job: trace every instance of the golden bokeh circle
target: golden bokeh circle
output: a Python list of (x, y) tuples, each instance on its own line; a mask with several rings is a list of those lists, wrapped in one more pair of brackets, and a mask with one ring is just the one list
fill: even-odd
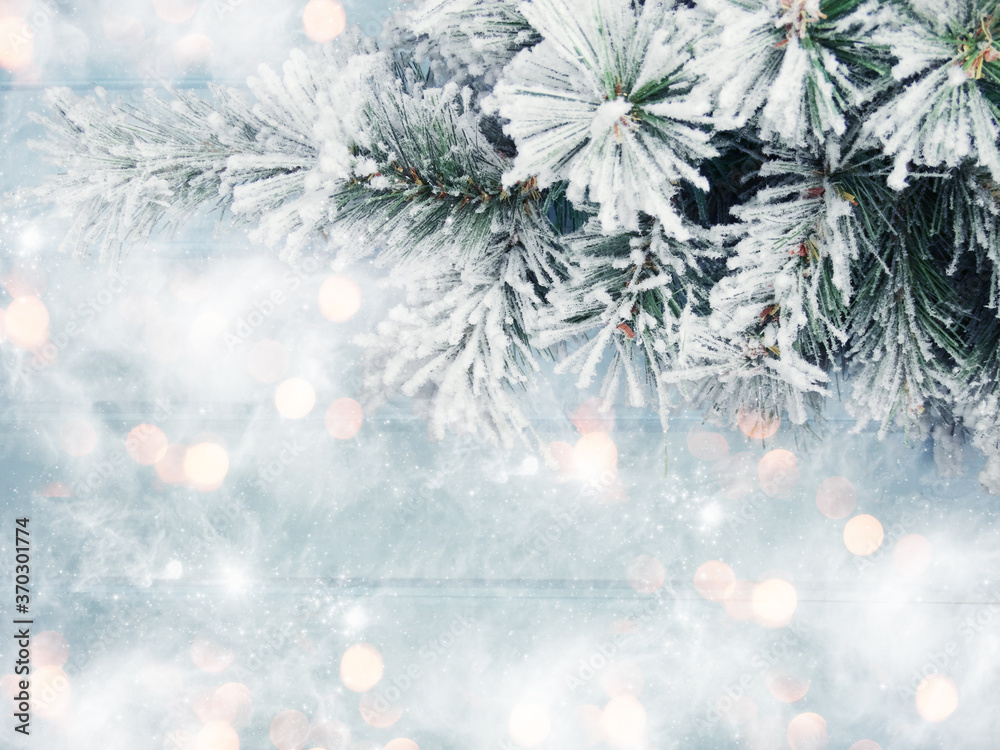
[(68, 659), (69, 653), (69, 646), (62, 634), (56, 631), (44, 631), (31, 637), (31, 660), (34, 667), (48, 666), (63, 667)]
[(751, 408), (744, 406), (739, 409), (737, 415), (737, 425), (741, 432), (749, 438), (756, 440), (762, 440), (772, 437), (780, 429), (781, 420), (779, 416), (770, 414), (760, 409)]
[(825, 750), (829, 742), (827, 724), (824, 718), (817, 713), (807, 712), (795, 716), (789, 723), (787, 728), (786, 737), (791, 750)]
[(547, 710), (541, 705), (531, 702), (523, 702), (515, 705), (510, 714), (508, 722), (508, 731), (514, 743), (522, 747), (535, 747), (545, 741), (551, 732), (551, 722)]
[(58, 719), (66, 713), (70, 705), (72, 691), (70, 680), (64, 671), (58, 666), (42, 666), (32, 670), (31, 681), (31, 706), (35, 714), (43, 719), (52, 720)]
[(204, 491), (210, 491), (216, 489), (221, 485), (229, 470), (229, 461), (228, 454), (222, 446), (212, 442), (201, 442), (189, 447), (185, 454), (183, 466), (185, 475), (195, 488)]
[[(341, 275), (334, 275), (327, 278), (321, 286), (318, 296), (318, 302), (321, 314), (330, 321), (337, 322), (345, 322), (354, 316), (361, 307), (362, 297), (360, 286), (351, 278)], [(308, 6), (306, 12), (310, 12)]]
[(275, 404), (278, 411), (282, 416), (288, 419), (301, 419), (310, 413), (316, 401), (316, 394), (311, 384), (301, 378), (293, 377), (282, 382), (275, 391)]
[(348, 440), (354, 437), (360, 430), (364, 422), (364, 412), (360, 403), (350, 398), (341, 398), (332, 402), (326, 410), (324, 420), (327, 431), (333, 437), (339, 440)]
[(223, 671), (231, 665), (235, 656), (233, 650), (211, 639), (203, 637), (196, 637), (192, 643), (190, 651), (192, 660), (199, 669), (208, 673), (218, 673)]
[(306, 743), (309, 737), (310, 723), (304, 714), (296, 710), (289, 709), (280, 712), (273, 718), (269, 731), (269, 737), (277, 750), (300, 750)]
[(351, 646), (345, 651), (342, 657), (340, 667), (340, 674), (343, 684), (349, 689), (356, 692), (366, 692), (374, 687), (382, 678), (384, 671), (383, 659), (379, 651), (372, 644), (360, 643)]
[[(23, 17), (11, 15), (0, 16), (0, 69), (14, 72), (27, 66), (33, 61), (34, 41), (34, 34), (31, 27)], [(5, 10), (0, 6), (0, 14)]]
[(401, 719), (403, 712), (402, 707), (394, 703), (389, 702), (385, 697), (374, 692), (368, 692), (361, 696), (359, 710), (363, 720), (369, 725), (375, 728), (382, 729), (388, 728), (394, 725)]
[(718, 432), (707, 429), (703, 424), (695, 422), (688, 431), (686, 438), (687, 449), (696, 459), (707, 462), (720, 460), (729, 455), (729, 445), (724, 435)]
[(857, 493), (852, 483), (846, 478), (839, 476), (833, 476), (823, 481), (818, 488), (816, 495), (816, 504), (821, 513), (828, 518), (837, 520), (848, 517), (854, 510), (857, 504)]
[(936, 723), (944, 721), (952, 715), (958, 707), (959, 699), (958, 689), (954, 681), (949, 677), (943, 674), (932, 674), (920, 682), (915, 692), (915, 706), (921, 717), (928, 721)]
[(641, 702), (633, 695), (621, 695), (610, 700), (603, 709), (602, 726), (608, 743), (616, 747), (628, 747), (633, 745), (644, 737), (647, 723), (647, 714)]
[(47, 308), (42, 300), (32, 295), (26, 295), (14, 299), (6, 309), (4, 320), (4, 331), (7, 338), (15, 345), (28, 350), (33, 350), (47, 344), (50, 318)]
[(799, 475), (798, 460), (793, 453), (785, 449), (774, 449), (763, 456), (758, 464), (758, 478), (765, 492), (774, 497), (783, 497), (789, 495), (797, 486), (799, 482)]
[(309, 0), (303, 12), (303, 28), (308, 38), (316, 43), (326, 43), (331, 41), (341, 34), (346, 26), (346, 15), (342, 4), (337, 0)]
[(592, 477), (600, 477), (607, 473), (617, 474), (617, 466), (618, 452), (614, 441), (604, 432), (591, 432), (583, 435), (578, 439), (573, 448), (573, 459), (575, 468), (581, 475)]
[(211, 720), (204, 724), (195, 736), (192, 745), (192, 750), (239, 750), (240, 744), (238, 733), (226, 721)]
[(810, 687), (810, 680), (801, 678), (791, 673), (781, 669), (773, 668), (768, 673), (765, 681), (768, 690), (775, 699), (784, 703), (794, 703), (804, 698)]
[(155, 425), (145, 423), (136, 426), (128, 434), (125, 441), (126, 452), (136, 463), (146, 466), (153, 466), (166, 453), (169, 443), (164, 431)]
[(850, 552), (859, 556), (868, 556), (878, 550), (884, 538), (884, 531), (880, 522), (873, 516), (866, 514), (860, 514), (850, 519), (845, 526), (843, 533), (844, 542)]
[(577, 430), (582, 434), (593, 432), (600, 432), (609, 433), (613, 431), (616, 421), (615, 410), (611, 406), (604, 410), (604, 399), (597, 397), (591, 397), (580, 403), (569, 416), (570, 421)]
[(756, 619), (763, 625), (773, 628), (784, 627), (791, 619), (797, 607), (797, 594), (793, 585), (787, 581), (775, 577), (761, 582), (754, 587), (753, 598), (753, 609)]

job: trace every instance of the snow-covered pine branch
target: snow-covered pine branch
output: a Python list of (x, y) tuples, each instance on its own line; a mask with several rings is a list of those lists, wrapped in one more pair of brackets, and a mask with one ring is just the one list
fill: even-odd
[(847, 343), (846, 312), (854, 292), (852, 274), (857, 258), (875, 251), (883, 224), (875, 207), (893, 192), (884, 185), (885, 163), (872, 154), (851, 149), (843, 157), (835, 149), (819, 158), (810, 151), (770, 151), (770, 156), (755, 173), (761, 187), (748, 202), (731, 208), (738, 224), (715, 226), (713, 233), (716, 244), (732, 242), (725, 272), (710, 290), (708, 312), (703, 315), (685, 314), (680, 329), (682, 343), (677, 367), (663, 376), (667, 382), (682, 384), (689, 397), (731, 420), (740, 408), (752, 408), (772, 415), (787, 410), (794, 423), (804, 421), (808, 415), (807, 405), (817, 406), (839, 353)]
[(741, 409), (755, 410), (767, 415), (787, 414), (792, 423), (801, 424), (820, 411), (823, 399), (828, 393), (823, 385), (828, 377), (824, 371), (801, 357), (780, 357), (767, 346), (769, 320), (764, 316), (758, 324), (737, 337), (722, 336), (713, 326), (710, 317), (687, 311), (681, 318), (678, 334), (679, 344), (675, 366), (661, 376), (665, 383), (677, 385), (684, 399), (692, 405), (716, 414), (726, 423), (731, 423)]
[(929, 224), (940, 229), (950, 244), (951, 261), (945, 271), (951, 277), (959, 267), (965, 253), (972, 252), (978, 268), (989, 271), (990, 279), (988, 296), (984, 303), (985, 309), (994, 310), (1000, 309), (1000, 187), (992, 179), (988, 171), (967, 163), (961, 167), (951, 170), (944, 177), (926, 178), (935, 180), (935, 195), (934, 210), (926, 217)]
[(828, 137), (842, 136), (848, 129), (848, 114), (885, 86), (891, 63), (885, 48), (871, 42), (870, 37), (896, 13), (892, 4), (883, 6), (875, 0), (698, 0), (698, 4), (714, 19), (719, 31), (699, 41), (696, 68), (710, 79), (717, 90), (717, 108), (714, 114), (721, 127), (741, 127), (754, 115), (761, 137), (791, 146), (822, 144)]
[(502, 233), (498, 225), (493, 244), (476, 257), (397, 265), (389, 279), (406, 290), (406, 303), (392, 309), (374, 333), (357, 338), (366, 351), (366, 397), (370, 404), (379, 404), (399, 393), (417, 398), (433, 438), (442, 439), (447, 430), (476, 433), (508, 445), (532, 432), (529, 420), (521, 409), (519, 392), (532, 387), (540, 366), (530, 343), (530, 334), (538, 329), (538, 315), (545, 305), (545, 287), (553, 283), (564, 259), (547, 220), (523, 205)]
[(558, 365), (557, 370), (579, 372), (578, 387), (585, 388), (593, 381), (603, 360), (609, 360), (600, 391), (606, 402), (613, 402), (623, 386), (627, 405), (633, 406), (653, 405), (665, 425), (669, 401), (662, 375), (672, 367), (677, 345), (677, 324), (685, 308), (703, 309), (706, 303), (701, 265), (707, 257), (718, 255), (709, 246), (704, 232), (692, 226), (693, 239), (683, 243), (664, 233), (659, 222), (647, 219), (641, 232), (606, 235), (594, 219), (579, 232), (563, 238), (573, 265), (570, 278), (550, 293), (544, 328), (534, 340), (539, 349), (566, 342), (580, 342)]
[(431, 263), (450, 263), (481, 256), (494, 246), (496, 235), (511, 229), (521, 201), (539, 195), (532, 180), (506, 189), (501, 179), (510, 162), (501, 152), (503, 145), (489, 141), (483, 131), (486, 125), (473, 107), (472, 91), (451, 85), (436, 90), (394, 79), (380, 82), (364, 106), (353, 175), (336, 193), (337, 215), (334, 232), (355, 239), (340, 251), (344, 262), (380, 251), (380, 263), (397, 263), (404, 260)]
[(966, 365), (966, 384), (955, 393), (956, 412), (962, 426), (971, 433), (971, 443), (985, 455), (986, 463), (979, 476), (981, 482), (992, 494), (1000, 494), (1000, 322), (994, 317), (973, 327), (972, 338), (975, 343), (972, 355)]
[(373, 335), (360, 337), (369, 364), (365, 390), (371, 403), (383, 402), (397, 392), (423, 398), (432, 434), (442, 438), (447, 428), (476, 432), (507, 443), (531, 430), (519, 407), (517, 391), (531, 386), (539, 365), (529, 342), (548, 289), (565, 274), (566, 258), (545, 213), (545, 197), (531, 182), (505, 189), (501, 178), (511, 162), (503, 153), (503, 136), (474, 110), (470, 92), (451, 85), (443, 90), (383, 81), (366, 106), (356, 154), (355, 177), (338, 192), (334, 232), (354, 239), (339, 252), (342, 263), (378, 251), (378, 264), (392, 267), (391, 280), (406, 289), (406, 303), (394, 309)]
[(925, 218), (912, 210), (921, 204), (919, 192), (931, 189), (929, 181), (920, 181), (904, 193), (889, 214), (878, 253), (868, 255), (858, 267), (858, 291), (848, 321), (851, 342), (847, 355), (853, 383), (849, 409), (855, 413), (861, 427), (870, 420), (879, 421), (882, 436), (895, 421), (907, 427), (919, 421), (927, 409), (941, 410), (960, 384), (957, 374), (964, 366), (966, 353), (960, 333), (965, 315), (956, 286), (948, 280), (943, 266), (951, 248), (941, 244), (951, 238), (934, 234)]
[(902, 4), (898, 22), (880, 29), (872, 41), (888, 46), (898, 61), (893, 68), (893, 77), (904, 85), (870, 117), (867, 124), (870, 133), (881, 141), (886, 151), (895, 155), (895, 166), (890, 183), (896, 190), (905, 187), (909, 164), (955, 168), (968, 158), (988, 169), (995, 181), (1000, 180), (1000, 153), (997, 142), (1000, 131), (1000, 48), (992, 36), (1000, 33), (1000, 14), (994, 0), (919, 0), (913, 3), (909, 13)]
[(109, 99), (102, 89), (95, 97), (79, 97), (66, 88), (49, 90), (46, 98), (54, 116), (39, 119), (48, 131), (48, 139), (32, 144), (63, 170), (27, 194), (37, 199), (55, 203), (70, 216), (70, 230), (64, 244), (80, 256), (98, 246), (101, 259), (117, 266), (131, 247), (142, 244), (159, 225), (175, 229), (203, 208), (229, 210), (244, 224), (259, 223), (258, 238), (274, 243), (285, 242), (290, 256), (329, 219), (326, 210), (330, 182), (345, 178), (352, 117), (345, 93), (365, 81), (377, 58), (374, 54), (314, 53), (293, 52), (280, 77), (265, 67), (248, 84), (256, 100), (250, 102), (237, 90), (212, 85), (213, 102), (190, 91), (172, 90), (168, 101), (147, 90), (140, 106)]
[(340, 249), (341, 262), (372, 254), (405, 291), (405, 300), (368, 339), (368, 396), (383, 401), (399, 391), (421, 397), (436, 436), (452, 425), (510, 441), (531, 431), (517, 392), (532, 386), (541, 352), (565, 357), (558, 368), (577, 372), (582, 387), (599, 378), (608, 401), (623, 387), (629, 404), (654, 403), (664, 423), (673, 385), (692, 403), (731, 419), (741, 407), (803, 421), (821, 404), (833, 372), (852, 385), (849, 406), (860, 422), (934, 429), (943, 455), (956, 456), (965, 430), (989, 458), (984, 478), (1000, 491), (1000, 317), (1000, 152), (997, 148), (1000, 99), (1000, 12), (981, 0), (421, 0), (387, 25), (388, 48), (349, 34), (331, 48), (293, 54), (280, 76), (265, 70), (248, 83), (253, 100), (232, 89), (214, 88), (208, 98), (187, 91), (130, 105), (54, 91), (45, 149), (62, 171), (32, 192), (70, 214), (68, 245), (81, 254), (96, 246), (112, 264), (159, 227), (171, 228), (207, 209), (227, 211), (290, 261), (309, 242)]
[(771, 186), (762, 188), (750, 202), (731, 209), (740, 224), (716, 229), (719, 236), (732, 235), (738, 240), (727, 263), (730, 271), (711, 291), (712, 324), (721, 335), (739, 337), (764, 325), (761, 345), (778, 357), (803, 357), (825, 369), (847, 341), (844, 317), (852, 295), (852, 264), (862, 252), (874, 252), (876, 238), (868, 235), (855, 193), (863, 192), (866, 202), (878, 194), (883, 179), (879, 161), (872, 169), (869, 154), (853, 155), (862, 165), (819, 160), (802, 153), (785, 153), (764, 163), (757, 174)]
[(492, 104), (509, 123), (505, 128), (517, 144), (518, 154), (504, 181), (510, 186), (536, 177), (541, 187), (567, 180), (569, 198), (576, 204), (587, 200), (599, 206), (599, 216), (604, 230), (638, 230), (641, 212), (658, 218), (666, 230), (681, 240), (689, 236), (672, 202), (680, 179), (708, 188), (707, 181), (698, 173), (698, 163), (717, 153), (708, 143), (710, 101), (689, 69), (693, 40), (705, 31), (703, 16), (660, 0), (649, 0), (637, 8), (621, 0), (529, 0), (520, 9), (544, 40), (516, 57), (495, 87)]

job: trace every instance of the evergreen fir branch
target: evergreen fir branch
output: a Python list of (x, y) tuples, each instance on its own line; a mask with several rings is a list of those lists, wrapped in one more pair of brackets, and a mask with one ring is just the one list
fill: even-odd
[[(981, 482), (991, 493), (1000, 494), (1000, 319), (995, 315), (973, 316), (966, 330), (966, 348), (969, 354), (964, 369), (957, 379), (959, 383), (953, 396), (955, 418), (971, 435), (971, 443), (986, 456), (986, 463), (979, 476)], [(980, 287), (981, 292), (973, 309), (983, 309), (986, 305), (982, 297), (993, 297), (994, 280), (985, 278), (987, 274), (980, 274)], [(975, 286), (966, 275), (964, 288), (975, 290)]]
[(932, 431), (940, 454), (953, 454), (966, 431), (989, 458), (984, 480), (1000, 492), (1000, 152), (997, 147), (1000, 98), (1000, 14), (995, 3), (976, 0), (424, 0), (400, 14), (387, 51), (352, 37), (336, 51), (292, 56), (280, 76), (265, 70), (248, 83), (254, 100), (217, 86), (206, 99), (186, 91), (129, 104), (53, 91), (45, 150), (63, 171), (33, 193), (70, 213), (68, 244), (80, 255), (95, 246), (114, 264), (159, 227), (174, 228), (200, 212), (213, 209), (251, 227), (252, 239), (283, 247), (286, 260), (315, 239), (341, 245), (341, 261), (373, 254), (405, 292), (405, 301), (367, 338), (367, 397), (378, 403), (400, 392), (418, 399), (437, 438), (447, 429), (475, 430), (506, 443), (532, 432), (518, 396), (534, 386), (542, 357), (556, 353), (584, 387), (598, 379), (609, 403), (623, 390), (629, 405), (654, 404), (665, 426), (674, 386), (692, 403), (731, 419), (741, 407), (788, 415), (797, 424), (818, 413), (832, 376), (852, 379), (851, 408), (859, 422)]
[(969, 158), (987, 169), (995, 181), (1000, 179), (1000, 151), (997, 147), (1000, 115), (1000, 52), (993, 42), (992, 33), (1000, 27), (1000, 14), (993, 0), (946, 0), (938, 3), (915, 2), (912, 13), (902, 10), (899, 22), (890, 28), (883, 28), (875, 36), (875, 40), (890, 47), (898, 61), (893, 70), (893, 78), (907, 85), (900, 88), (873, 113), (867, 124), (868, 131), (881, 142), (887, 152), (895, 156), (895, 167), (889, 183), (896, 189), (905, 188), (909, 163), (934, 167), (956, 167)]
[(345, 261), (381, 250), (380, 263), (452, 261), (480, 258), (492, 249), (498, 235), (513, 231), (523, 212), (545, 213), (544, 197), (532, 180), (506, 189), (501, 178), (510, 162), (481, 131), (479, 116), (454, 86), (445, 90), (417, 88), (408, 93), (400, 82), (389, 82), (368, 101), (360, 144), (355, 154), (355, 175), (335, 193), (337, 212), (334, 230), (344, 236), (365, 238), (364, 242), (353, 241), (340, 252)]
[(384, 401), (397, 391), (423, 399), (432, 434), (441, 438), (447, 428), (477, 431), (507, 444), (531, 430), (517, 402), (516, 391), (531, 387), (540, 365), (530, 343), (549, 289), (565, 275), (568, 262), (547, 218), (546, 196), (531, 182), (506, 189), (501, 178), (510, 161), (486, 135), (490, 130), (455, 86), (440, 90), (405, 86), (399, 82), (387, 82), (369, 99), (360, 133), (354, 176), (337, 191), (334, 231), (353, 240), (340, 251), (342, 261), (379, 251), (378, 263), (392, 266), (392, 278), (407, 290), (407, 303), (395, 309), (374, 335), (359, 340), (367, 349), (368, 371), (366, 389), (371, 402)]
[[(346, 176), (349, 112), (332, 113), (330, 101), (339, 100), (338, 89), (365, 78), (373, 67), (374, 55), (355, 55), (344, 65), (344, 53), (330, 53), (311, 56), (293, 52), (281, 78), (265, 68), (248, 83), (257, 100), (251, 104), (236, 90), (212, 86), (213, 103), (191, 92), (173, 90), (170, 102), (147, 90), (141, 106), (109, 101), (102, 89), (97, 91), (97, 99), (78, 97), (67, 89), (50, 89), (46, 100), (54, 113), (51, 119), (39, 118), (49, 132), (48, 140), (33, 144), (63, 170), (28, 195), (57, 204), (70, 215), (71, 227), (64, 244), (80, 256), (98, 245), (101, 259), (117, 266), (131, 247), (146, 241), (158, 225), (174, 230), (204, 208), (233, 211), (243, 223), (260, 222), (259, 237), (273, 241), (288, 241), (290, 256), (323, 225), (329, 184)], [(318, 131), (313, 127), (322, 116), (326, 125)], [(343, 76), (333, 75), (338, 66)]]
[(864, 252), (874, 251), (883, 227), (882, 222), (862, 219), (866, 211), (853, 191), (863, 194), (864, 200), (875, 200), (877, 192), (892, 194), (883, 188), (883, 163), (872, 163), (864, 153), (851, 152), (846, 163), (816, 160), (807, 153), (788, 152), (763, 164), (758, 175), (771, 186), (762, 188), (751, 201), (732, 210), (741, 223), (721, 233), (739, 238), (728, 263), (731, 273), (720, 280), (711, 293), (712, 313), (719, 333), (732, 336), (761, 335), (764, 346), (778, 352), (792, 352), (825, 369), (847, 341), (845, 313), (852, 296), (851, 265)]
[(704, 239), (682, 243), (664, 233), (658, 221), (646, 219), (643, 232), (605, 235), (594, 219), (579, 232), (563, 239), (574, 262), (569, 281), (559, 285), (549, 296), (550, 318), (534, 342), (541, 347), (579, 341), (579, 346), (559, 363), (556, 370), (578, 372), (578, 387), (585, 388), (592, 382), (604, 358), (610, 359), (600, 390), (606, 402), (615, 402), (619, 388), (624, 386), (627, 404), (634, 406), (654, 405), (665, 425), (668, 401), (662, 376), (672, 365), (677, 344), (677, 324), (685, 309), (705, 310), (700, 264), (715, 253)]
[(765, 183), (759, 176), (760, 167), (769, 158), (764, 154), (765, 142), (759, 140), (749, 127), (734, 134), (718, 133), (712, 141), (720, 155), (702, 162), (702, 171), (710, 185), (707, 191), (689, 182), (682, 182), (677, 198), (678, 207), (683, 216), (693, 223), (706, 229), (734, 222), (732, 208), (749, 200)]
[(929, 233), (942, 236), (942, 242), (949, 243), (952, 259), (947, 269), (948, 276), (955, 274), (964, 253), (971, 252), (975, 258), (977, 271), (985, 269), (991, 274), (987, 298), (983, 305), (984, 309), (997, 310), (1000, 293), (1000, 189), (986, 170), (978, 169), (967, 164), (942, 176), (929, 177), (921, 176), (921, 180), (933, 181), (933, 186), (927, 189), (925, 202), (932, 209), (925, 213)]
[[(50, 178), (45, 185), (30, 192), (31, 197), (56, 201), (71, 218), (70, 230), (62, 245), (78, 256), (87, 255), (93, 245), (99, 246), (100, 258), (117, 267), (130, 247), (144, 242), (163, 219), (177, 226), (205, 203), (221, 209), (232, 202), (219, 194), (227, 158), (239, 151), (253, 151), (256, 133), (250, 128), (250, 137), (240, 136), (240, 129), (235, 130), (241, 143), (226, 142), (224, 134), (205, 130), (210, 115), (218, 114), (209, 104), (186, 92), (175, 92), (174, 106), (147, 91), (142, 108), (108, 102), (102, 89), (97, 89), (98, 100), (78, 97), (68, 89), (53, 89), (46, 93), (46, 102), (54, 114), (54, 119), (41, 121), (49, 132), (49, 140), (31, 146), (46, 152), (52, 161), (67, 171)], [(275, 163), (267, 176), (283, 168), (289, 172), (303, 168), (301, 160), (285, 165)]]
[(696, 90), (697, 79), (687, 70), (692, 40), (703, 31), (703, 20), (694, 13), (652, 0), (635, 9), (617, 0), (585, 0), (580, 4), (563, 0), (533, 0), (522, 5), (522, 11), (544, 41), (520, 54), (508, 67), (495, 88), (492, 103), (509, 122), (506, 129), (518, 146), (518, 155), (504, 182), (510, 186), (536, 177), (541, 188), (566, 180), (569, 198), (578, 205), (588, 201), (599, 206), (599, 217), (605, 230), (638, 230), (641, 213), (657, 217), (668, 231), (683, 240), (688, 234), (672, 202), (680, 179), (707, 189), (709, 185), (697, 171), (697, 163), (717, 153), (708, 143), (707, 99)]
[(664, 383), (677, 385), (688, 403), (716, 414), (726, 423), (732, 423), (741, 409), (749, 409), (776, 415), (786, 414), (794, 424), (804, 424), (811, 414), (819, 414), (824, 397), (829, 395), (825, 385), (828, 379), (827, 373), (802, 357), (776, 351), (763, 333), (768, 321), (766, 316), (756, 330), (748, 330), (740, 337), (721, 336), (714, 327), (709, 316), (687, 314), (682, 317), (679, 327), (679, 345), (675, 367), (662, 375)]
[(944, 272), (942, 239), (931, 234), (920, 212), (930, 183), (919, 184), (904, 193), (895, 207), (878, 255), (871, 255), (858, 266), (859, 289), (850, 311), (849, 323), (852, 342), (847, 356), (854, 383), (850, 405), (859, 420), (859, 428), (872, 419), (880, 422), (880, 435), (884, 435), (893, 422), (913, 426), (930, 407), (945, 412), (947, 399), (960, 384), (955, 374), (965, 366), (965, 353), (961, 333), (967, 314), (960, 303), (957, 291)]
[(880, 88), (884, 88), (891, 61), (886, 46), (870, 42), (869, 37), (887, 21), (887, 12), (871, 0), (703, 0), (699, 4), (712, 13), (720, 32), (703, 40), (699, 47), (698, 64), (718, 89), (717, 116), (722, 127), (739, 127), (755, 116), (762, 137), (795, 147), (823, 143), (829, 135), (842, 135), (848, 130), (848, 112), (870, 98)]
[(494, 244), (481, 256), (455, 265), (426, 263), (397, 266), (393, 278), (407, 289), (407, 303), (394, 309), (373, 335), (358, 338), (367, 351), (366, 396), (371, 403), (379, 404), (398, 392), (419, 398), (433, 437), (442, 439), (447, 429), (476, 432), (507, 445), (531, 432), (530, 423), (518, 404), (517, 392), (531, 387), (540, 365), (529, 341), (538, 328), (538, 316), (545, 304), (543, 280), (550, 282), (558, 273), (561, 251), (545, 219), (522, 212), (516, 231), (496, 236)]
[[(742, 407), (778, 414), (787, 409), (794, 421), (804, 421), (826, 391), (827, 375), (848, 342), (845, 316), (854, 291), (852, 275), (857, 258), (874, 250), (886, 228), (877, 208), (894, 195), (885, 185), (886, 163), (866, 152), (851, 150), (841, 159), (832, 154), (820, 160), (807, 151), (772, 151), (753, 177), (758, 189), (753, 198), (732, 210), (738, 224), (716, 226), (712, 234), (718, 243), (733, 239), (726, 271), (716, 278), (709, 297), (710, 310), (702, 315), (687, 315), (681, 327), (682, 345), (678, 356), (679, 368), (665, 376), (668, 382), (681, 384), (688, 397), (730, 418)], [(715, 407), (708, 402), (715, 397), (721, 400)]]

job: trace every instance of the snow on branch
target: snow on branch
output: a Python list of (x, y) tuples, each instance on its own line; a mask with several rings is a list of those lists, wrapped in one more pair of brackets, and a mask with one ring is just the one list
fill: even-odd
[(741, 127), (756, 115), (761, 137), (790, 146), (821, 144), (830, 136), (843, 136), (848, 126), (847, 113), (870, 99), (878, 90), (885, 88), (891, 62), (885, 48), (870, 41), (871, 36), (894, 17), (891, 4), (885, 7), (871, 0), (699, 0), (699, 5), (711, 14), (718, 32), (699, 41), (697, 68), (712, 81), (718, 92), (716, 116), (721, 127)]
[(493, 104), (509, 122), (505, 129), (516, 141), (519, 155), (504, 180), (509, 186), (535, 177), (542, 188), (565, 179), (570, 199), (578, 204), (586, 199), (600, 206), (599, 218), (606, 232), (619, 228), (637, 231), (641, 211), (657, 218), (668, 232), (682, 240), (689, 235), (672, 203), (680, 179), (708, 188), (696, 165), (717, 152), (708, 142), (710, 101), (689, 69), (692, 42), (703, 30), (702, 17), (658, 0), (650, 0), (637, 9), (617, 0), (532, 0), (521, 5), (522, 12), (544, 40), (516, 57), (495, 87)]
[(684, 244), (665, 234), (659, 222), (647, 220), (641, 232), (605, 235), (595, 219), (577, 233), (564, 238), (573, 265), (569, 279), (549, 295), (550, 309), (544, 330), (537, 335), (535, 342), (541, 349), (589, 336), (558, 364), (557, 371), (573, 371), (579, 374), (578, 385), (583, 389), (591, 384), (604, 358), (611, 359), (603, 376), (602, 395), (609, 404), (623, 385), (628, 406), (654, 406), (665, 424), (669, 399), (661, 376), (674, 365), (680, 315), (686, 308), (704, 306), (702, 262), (719, 254), (710, 247), (703, 231), (690, 230), (699, 237)]
[(538, 42), (538, 35), (519, 10), (519, 0), (424, 0), (405, 16), (405, 23), (421, 41), (417, 50), (418, 58), (437, 56), (443, 59), (449, 73), (457, 79), (481, 79), (487, 86), (492, 86), (502, 70), (519, 51)]
[(997, 146), (1000, 97), (1000, 49), (992, 37), (1000, 32), (1000, 16), (995, 3), (978, 0), (948, 0), (940, 3), (916, 3), (916, 8), (898, 23), (875, 34), (873, 40), (889, 47), (897, 61), (893, 69), (893, 77), (904, 84), (868, 119), (867, 128), (895, 158), (895, 168), (889, 182), (896, 189), (904, 189), (910, 164), (955, 168), (968, 159), (989, 170), (994, 181), (1000, 180), (1000, 151)]
[(49, 132), (46, 140), (31, 144), (63, 170), (27, 194), (32, 198), (54, 203), (70, 217), (70, 230), (64, 244), (77, 255), (87, 255), (96, 245), (102, 259), (116, 267), (131, 247), (142, 244), (160, 224), (175, 229), (204, 208), (230, 210), (244, 224), (260, 223), (255, 237), (272, 243), (285, 242), (291, 258), (309, 235), (325, 224), (329, 182), (347, 177), (346, 158), (352, 138), (349, 97), (342, 95), (367, 77), (378, 56), (323, 53), (310, 55), (294, 52), (285, 65), (282, 78), (265, 67), (248, 83), (257, 100), (251, 101), (232, 88), (211, 86), (212, 101), (191, 91), (171, 90), (171, 100), (146, 90), (141, 105), (112, 100), (99, 88), (95, 97), (79, 97), (66, 88), (49, 90), (46, 98), (53, 116), (39, 119)]

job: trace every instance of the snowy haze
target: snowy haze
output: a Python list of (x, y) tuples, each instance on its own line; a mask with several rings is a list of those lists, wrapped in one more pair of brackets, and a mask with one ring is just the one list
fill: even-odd
[[(46, 306), (50, 345), (34, 353), (2, 341), (0, 570), (8, 584), (14, 579), (14, 519), (30, 517), (35, 684), (30, 740), (15, 734), (9, 710), (0, 724), (0, 747), (147, 750), (399, 750), (460, 748), (790, 750), (991, 747), (1000, 735), (1000, 551), (995, 502), (977, 486), (982, 460), (942, 437), (934, 448), (895, 432), (882, 440), (831, 404), (825, 421), (801, 427), (744, 421), (743, 430), (715, 428), (693, 412), (672, 413), (665, 436), (656, 414), (636, 407), (602, 411), (573, 373), (557, 374), (547, 362), (525, 406), (531, 440), (502, 449), (473, 434), (429, 440), (421, 393), (366, 412), (355, 435), (347, 411), (331, 428), (324, 416), (334, 402), (360, 397), (363, 375), (358, 335), (371, 334), (399, 299), (375, 264), (363, 261), (341, 270), (325, 314), (318, 300), (333, 272), (328, 254), (306, 252), (293, 266), (206, 217), (134, 250), (118, 272), (56, 252), (65, 228), (58, 219), (5, 199), (0, 215), (0, 307), (30, 295)], [(263, 62), (278, 68), (292, 48), (312, 45), (300, 29), (300, 0), (202, 1), (191, 20), (167, 24), (147, 2), (77, 3), (74, 10), (0, 0), (0, 15), (38, 13), (32, 66), (0, 80), (0, 190), (35, 185), (49, 170), (25, 144), (41, 132), (28, 118), (48, 85), (105, 86), (127, 96), (159, 79), (201, 88), (208, 79), (238, 85)], [(144, 466), (135, 427), (149, 424), (182, 450), (179, 470), (160, 451)], [(343, 0), (348, 20), (375, 34), (396, 3)], [(176, 42), (195, 32), (211, 39), (212, 57), (184, 72)], [(380, 681), (350, 660), (371, 644), (384, 664)], [(0, 645), (0, 676), (12, 673), (15, 657), (9, 637)], [(734, 578), (696, 576), (712, 560), (728, 564)], [(113, 4), (122, 40), (111, 42), (102, 27)], [(290, 377), (307, 382), (316, 401), (291, 387), (275, 398)], [(14, 613), (12, 584), (0, 600), (5, 617)], [(0, 692), (5, 702), (15, 686), (4, 676)]]

